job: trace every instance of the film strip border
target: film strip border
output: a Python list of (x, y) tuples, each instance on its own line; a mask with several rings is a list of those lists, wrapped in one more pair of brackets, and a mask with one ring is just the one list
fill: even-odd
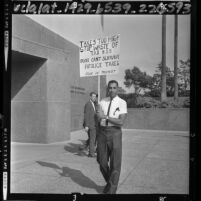
[(146, 14), (156, 15), (160, 15), (164, 14), (169, 15), (180, 14), (178, 15), (185, 14), (191, 14), (191, 5), (190, 1), (131, 1), (97, 1), (87, 1), (83, 0), (81, 1), (12, 1), (12, 13), (15, 14), (113, 14), (111, 15), (120, 14), (125, 14), (129, 15), (138, 14), (148, 15)]
[[(4, 46), (3, 50), (4, 54), (3, 77), (3, 105), (2, 114), (0, 114), (1, 124), (2, 146), (2, 150), (1, 154), (3, 159), (1, 164), (2, 172), (1, 172), (3, 180), (2, 186), (3, 192), (3, 200), (7, 200), (7, 195), (9, 195), (10, 189), (8, 184), (10, 179), (9, 178), (10, 161), (8, 153), (10, 149), (10, 87), (10, 75), (9, 62), (11, 46), (11, 14), (113, 14), (111, 15), (120, 14), (124, 14), (128, 15), (139, 14), (145, 15), (150, 14), (160, 15), (164, 14), (171, 15), (178, 14), (180, 15), (191, 14), (192, 10), (191, 2), (185, 1), (137, 1), (133, 2), (129, 1), (124, 1), (120, 2), (114, 1), (107, 2), (77, 1), (67, 1), (63, 2), (55, 1), (19, 1), (3, 0), (4, 12), (3, 26), (4, 40)], [(151, 197), (147, 195), (148, 200), (173, 200), (171, 195), (152, 195)], [(69, 200), (75, 200), (80, 199), (80, 194), (75, 193), (70, 195)], [(179, 196), (177, 200), (189, 200), (189, 196), (185, 195), (186, 196)], [(146, 196), (141, 197), (135, 196), (140, 200), (144, 200)], [(191, 163), (196, 158), (191, 157)], [(18, 199), (24, 197), (19, 195)], [(46, 198), (46, 195), (42, 195), (40, 196)], [(14, 199), (11, 194), (9, 197)], [(39, 197), (36, 194), (34, 198)], [(86, 199), (90, 199), (87, 196), (86, 194)], [(194, 137), (194, 133), (191, 137)], [(124, 196), (122, 199), (126, 198)], [(121, 196), (118, 198), (121, 199)], [(51, 198), (51, 194), (49, 197)]]
[(3, 195), (2, 200), (7, 200), (7, 195), (9, 191), (9, 184), (8, 186), (9, 181), (10, 157), (9, 153), (10, 147), (10, 134), (9, 136), (10, 130), (10, 80), (10, 71), (9, 67), (10, 63), (9, 62), (11, 46), (11, 5), (9, 0), (4, 0), (3, 3), (3, 36), (4, 40), (3, 47), (3, 56), (4, 54), (2, 74), (3, 76), (2, 81), (3, 103), (3, 107), (1, 111), (1, 126), (2, 148), (2, 161), (1, 166), (2, 170), (1, 175), (3, 180), (2, 184), (2, 189)]

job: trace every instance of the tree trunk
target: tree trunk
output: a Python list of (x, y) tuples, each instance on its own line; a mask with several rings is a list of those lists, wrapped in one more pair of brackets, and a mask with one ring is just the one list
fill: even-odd
[(174, 100), (177, 101), (178, 101), (178, 15), (175, 15), (175, 25), (174, 40)]
[(166, 15), (162, 15), (162, 60), (161, 77), (161, 102), (166, 101), (167, 97), (166, 86)]

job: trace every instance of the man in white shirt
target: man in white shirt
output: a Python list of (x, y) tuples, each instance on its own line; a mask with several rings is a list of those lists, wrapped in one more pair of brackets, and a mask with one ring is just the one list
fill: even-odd
[(97, 137), (97, 160), (100, 166), (100, 170), (107, 184), (106, 185), (103, 191), (104, 194), (115, 194), (116, 192), (120, 175), (121, 166), (122, 150), (122, 133), (121, 128), (126, 118), (127, 110), (127, 103), (117, 95), (118, 87), (118, 82), (112, 79), (108, 84), (108, 93), (109, 97), (102, 99), (99, 105), (99, 110), (97, 115), (99, 122), (99, 131)]

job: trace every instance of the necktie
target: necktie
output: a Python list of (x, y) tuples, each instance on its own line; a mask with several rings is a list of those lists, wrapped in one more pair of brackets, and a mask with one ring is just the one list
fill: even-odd
[[(112, 103), (112, 99), (111, 99), (108, 107), (107, 116), (109, 116), (111, 104)], [(106, 126), (108, 126), (108, 120), (106, 120)]]

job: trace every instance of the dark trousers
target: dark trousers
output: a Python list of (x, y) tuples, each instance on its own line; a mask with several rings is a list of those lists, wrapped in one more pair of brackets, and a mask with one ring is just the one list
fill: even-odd
[(95, 148), (96, 144), (95, 146), (96, 142), (96, 128), (91, 128), (93, 129), (89, 129), (88, 133), (88, 137), (87, 144), (89, 147), (89, 155), (94, 155), (95, 153)]
[(122, 152), (122, 132), (120, 128), (116, 127), (110, 127), (104, 128), (100, 127), (98, 132), (97, 139), (97, 160), (100, 166), (100, 170), (105, 180), (109, 186), (109, 190), (108, 193), (111, 194), (115, 194), (116, 192), (119, 180), (121, 168)]

